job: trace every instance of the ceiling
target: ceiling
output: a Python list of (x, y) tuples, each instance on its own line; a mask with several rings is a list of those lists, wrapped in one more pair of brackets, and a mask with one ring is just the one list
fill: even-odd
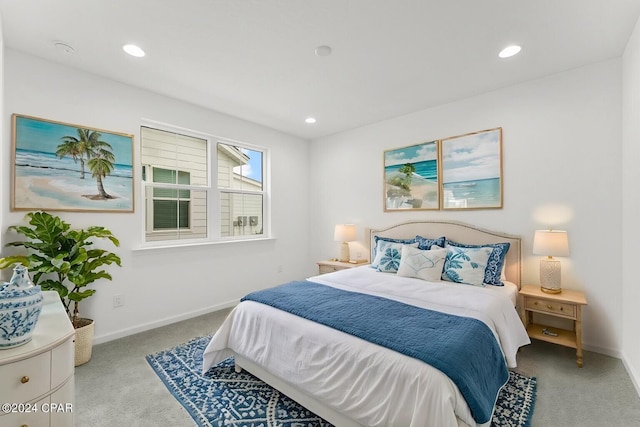
[[(268, 126), (308, 140), (431, 107), (587, 64), (620, 56), (640, 14), (639, 0), (285, 0), (0, 0), (0, 10), (5, 47), (26, 53)], [(524, 46), (520, 55), (502, 60), (496, 54), (512, 42)], [(144, 58), (129, 57), (122, 50), (122, 44), (135, 43), (148, 53)], [(315, 56), (314, 49), (322, 44), (333, 48), (330, 56)], [(71, 55), (53, 46), (59, 40), (76, 49)], [(303, 121), (309, 115), (318, 119), (312, 126)]]

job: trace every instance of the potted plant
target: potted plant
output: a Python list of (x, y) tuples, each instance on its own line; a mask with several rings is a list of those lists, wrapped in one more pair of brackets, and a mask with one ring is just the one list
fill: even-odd
[(72, 229), (69, 224), (58, 217), (45, 212), (31, 212), (26, 215), (29, 225), (8, 227), (29, 240), (6, 243), (7, 247), (24, 247), (27, 251), (27, 255), (16, 255), (0, 258), (0, 269), (8, 268), (19, 263), (27, 267), (33, 275), (33, 282), (44, 290), (54, 290), (58, 292), (76, 332), (76, 366), (86, 363), (90, 359), (93, 340), (93, 319), (80, 318), (78, 308), (79, 302), (93, 295), (97, 291), (87, 287), (100, 279), (112, 280), (112, 276), (101, 267), (113, 264), (121, 266), (120, 256), (106, 250), (93, 247), (94, 241), (100, 239), (110, 240), (117, 248), (119, 240), (108, 230), (103, 227), (93, 226), (83, 229)]

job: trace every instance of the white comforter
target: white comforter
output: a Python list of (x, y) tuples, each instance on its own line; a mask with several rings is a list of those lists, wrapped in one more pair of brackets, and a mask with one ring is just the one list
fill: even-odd
[[(244, 301), (233, 310), (207, 346), (203, 358), (203, 372), (233, 354), (240, 354), (268, 371), (363, 425), (373, 426), (448, 427), (459, 426), (461, 421), (471, 426), (476, 425), (464, 399), (455, 385), (446, 375), (425, 363), (336, 330), (256, 302)], [(493, 331), (502, 349), (509, 367), (516, 367), (516, 349), (530, 342), (511, 300), (504, 291), (490, 287), (484, 288), (445, 282), (430, 282), (379, 272), (366, 266), (313, 277), (308, 280), (342, 289), (381, 296), (416, 306), (479, 319)]]

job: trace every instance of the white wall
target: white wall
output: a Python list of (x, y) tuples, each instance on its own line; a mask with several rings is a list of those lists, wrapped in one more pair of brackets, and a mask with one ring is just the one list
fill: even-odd
[(640, 183), (640, 169), (637, 164), (640, 156), (640, 18), (625, 50), (623, 58), (623, 122), (622, 133), (623, 139), (622, 150), (623, 154), (622, 167), (622, 221), (624, 233), (622, 243), (623, 267), (623, 356), (628, 370), (632, 375), (635, 381), (636, 389), (640, 392), (640, 341), (638, 337), (640, 333), (640, 319), (637, 315), (637, 304), (640, 299), (640, 289), (637, 278), (637, 260), (640, 255), (640, 248), (637, 243), (640, 238), (640, 194), (638, 190)]
[[(534, 229), (550, 227), (568, 230), (571, 256), (562, 259), (563, 287), (584, 290), (590, 305), (584, 310), (584, 342), (587, 347), (619, 356), (622, 342), (621, 183), (621, 60), (611, 60), (385, 121), (361, 128), (312, 141), (311, 147), (310, 194), (312, 257), (317, 260), (337, 256), (339, 244), (332, 241), (334, 223), (356, 223), (360, 240), (364, 242), (364, 226), (379, 227), (410, 219), (444, 218), (473, 223), (486, 228), (522, 235), (525, 266), (523, 277), (525, 283), (538, 284), (539, 257), (531, 256)], [(503, 126), (504, 208), (499, 210), (452, 211), (383, 212), (383, 150), (491, 128)], [(352, 246), (352, 257), (363, 249), (357, 244)]]
[[(17, 113), (135, 135), (134, 163), (140, 158), (139, 133), (141, 119), (145, 118), (266, 147), (271, 150), (272, 204), (272, 227), (275, 240), (244, 243), (232, 243), (183, 248), (136, 251), (142, 239), (141, 196), (136, 185), (135, 214), (113, 213), (61, 213), (62, 218), (77, 227), (100, 225), (110, 228), (122, 243), (117, 251), (122, 258), (123, 268), (110, 268), (114, 280), (95, 284), (98, 291), (94, 297), (82, 303), (81, 314), (96, 319), (96, 341), (99, 342), (215, 309), (233, 302), (249, 291), (302, 277), (313, 271), (306, 244), (309, 227), (308, 216), (308, 143), (303, 140), (245, 121), (59, 65), (7, 49), (5, 53), (5, 113), (2, 117), (3, 130), (2, 195), (4, 202), (1, 227), (5, 241), (15, 239), (16, 235), (7, 236), (7, 226), (21, 223), (25, 212), (9, 212), (10, 183), (10, 114)], [(124, 294), (125, 306), (112, 308), (113, 295)], [(136, 184), (140, 183), (140, 168), (135, 171)]]

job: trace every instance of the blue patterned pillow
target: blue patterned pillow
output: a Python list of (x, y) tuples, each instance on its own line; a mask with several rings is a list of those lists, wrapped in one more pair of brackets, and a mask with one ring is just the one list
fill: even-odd
[[(374, 262), (377, 266), (377, 271), (392, 273), (396, 273), (399, 267), (402, 254), (402, 247), (406, 244), (388, 241), (379, 241), (378, 251)], [(417, 247), (417, 242), (406, 245), (413, 247)]]
[(470, 248), (452, 246), (449, 245), (442, 275), (443, 280), (479, 286), (484, 286), (485, 269), (493, 248), (488, 247)]
[(418, 248), (423, 250), (427, 250), (431, 249), (431, 246), (436, 245), (443, 249), (446, 245), (446, 238), (443, 236), (436, 239), (431, 239), (427, 238), (417, 235), (414, 241), (418, 242)]
[(501, 278), (505, 257), (510, 247), (510, 243), (507, 242), (503, 243), (476, 245), (461, 244), (453, 241), (447, 240), (447, 244), (451, 246), (466, 248), (491, 248), (492, 252), (489, 259), (485, 270), (484, 283), (487, 284), (497, 286), (503, 286)]
[(433, 282), (440, 281), (448, 250), (444, 248), (427, 250), (422, 250), (418, 248), (413, 248), (405, 244), (402, 248), (402, 255), (397, 273), (401, 277), (412, 277)]
[(384, 242), (389, 242), (405, 244), (411, 244), (416, 242), (416, 238), (404, 239), (398, 239), (376, 236), (374, 236), (374, 247), (372, 256), (372, 260), (371, 267), (376, 268), (379, 266), (377, 261), (378, 257), (377, 255), (379, 251), (380, 245)]

